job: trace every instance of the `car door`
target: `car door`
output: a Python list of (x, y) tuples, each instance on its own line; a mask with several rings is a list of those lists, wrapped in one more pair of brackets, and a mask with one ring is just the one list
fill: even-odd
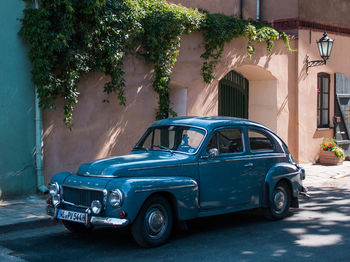
[[(206, 145), (206, 152), (202, 152), (202, 156), (199, 161), (200, 181), (200, 206), (202, 210), (229, 208), (239, 205), (244, 205), (250, 202), (252, 193), (249, 171), (252, 164), (250, 160), (246, 157), (247, 152), (245, 144), (243, 128), (237, 127), (216, 129)], [(214, 157), (209, 157), (209, 152), (213, 150), (218, 149), (218, 155)]]
[(262, 193), (266, 176), (269, 170), (277, 163), (284, 159), (285, 155), (281, 147), (274, 137), (274, 135), (266, 130), (256, 127), (247, 127), (247, 147), (248, 151), (247, 155), (252, 161), (253, 165), (250, 171), (252, 194), (252, 198), (257, 200), (262, 198)]

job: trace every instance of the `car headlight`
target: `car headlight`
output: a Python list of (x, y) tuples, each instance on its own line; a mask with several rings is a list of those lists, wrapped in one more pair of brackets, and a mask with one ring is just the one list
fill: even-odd
[(56, 182), (52, 183), (51, 183), (49, 187), (49, 192), (52, 199), (52, 204), (55, 205), (59, 204), (61, 200), (60, 192), (60, 188), (58, 183)]
[(97, 215), (101, 212), (102, 208), (102, 203), (98, 200), (93, 200), (91, 204), (91, 209), (94, 214)]
[(52, 196), (52, 204), (56, 206), (58, 204), (61, 202), (61, 198), (59, 194)]
[(117, 208), (121, 207), (123, 199), (123, 197), (121, 191), (118, 189), (114, 189), (116, 190), (111, 191), (109, 196), (109, 200), (110, 204), (114, 207)]
[(57, 182), (53, 182), (55, 183), (51, 183), (49, 187), (49, 192), (52, 197), (59, 194), (59, 186)]

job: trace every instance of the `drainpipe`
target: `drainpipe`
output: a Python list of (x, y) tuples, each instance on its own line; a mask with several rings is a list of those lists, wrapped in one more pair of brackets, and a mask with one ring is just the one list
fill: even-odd
[[(42, 114), (41, 109), (39, 105), (39, 101), (37, 88), (35, 86), (35, 132), (36, 136), (35, 140), (36, 146), (35, 153), (36, 151), (36, 166), (37, 184), (37, 188), (40, 192), (45, 193), (49, 190), (48, 189), (44, 184), (43, 170), (42, 166), (43, 162), (42, 149), (43, 144), (42, 133)], [(34, 0), (35, 8), (37, 9), (39, 8), (38, 1)]]
[(257, 11), (256, 20), (259, 21), (260, 21), (261, 17), (261, 0), (257, 0)]
[(36, 146), (36, 151), (35, 149), (36, 155), (36, 166), (37, 184), (37, 188), (40, 192), (45, 193), (49, 190), (48, 189), (44, 184), (43, 170), (42, 165), (43, 161), (42, 150), (42, 114), (41, 109), (39, 105), (39, 101), (38, 94), (36, 87), (35, 88), (35, 126), (36, 140), (35, 138)]

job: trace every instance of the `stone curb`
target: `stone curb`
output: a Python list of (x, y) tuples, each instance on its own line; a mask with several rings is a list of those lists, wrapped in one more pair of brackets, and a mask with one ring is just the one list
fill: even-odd
[(330, 178), (334, 179), (338, 179), (348, 177), (350, 176), (350, 174), (336, 174), (338, 175), (330, 176)]
[(49, 216), (48, 218), (36, 219), (36, 220), (21, 222), (16, 223), (12, 224), (4, 225), (0, 226), (0, 234), (8, 233), (16, 231), (32, 229), (37, 229), (37, 228), (53, 226), (57, 224), (57, 222), (51, 218)]

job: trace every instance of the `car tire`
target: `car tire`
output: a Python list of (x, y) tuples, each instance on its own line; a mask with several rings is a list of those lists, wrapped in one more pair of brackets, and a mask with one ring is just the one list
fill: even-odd
[(269, 207), (264, 209), (264, 214), (267, 219), (273, 220), (277, 220), (285, 218), (288, 214), (291, 203), (291, 194), (290, 189), (286, 181), (280, 181), (275, 187), (272, 194), (272, 199), (270, 199), (270, 202)]
[(87, 234), (91, 232), (93, 228), (91, 227), (87, 227), (83, 224), (80, 223), (63, 220), (62, 221), (63, 225), (71, 232), (75, 234), (81, 234), (79, 235), (86, 234)]
[(167, 199), (161, 196), (157, 195), (148, 199), (143, 205), (139, 212), (139, 213), (131, 227), (131, 232), (135, 240), (141, 247), (148, 248), (158, 246), (166, 243), (170, 236), (172, 231), (173, 225), (173, 212), (170, 204)]

